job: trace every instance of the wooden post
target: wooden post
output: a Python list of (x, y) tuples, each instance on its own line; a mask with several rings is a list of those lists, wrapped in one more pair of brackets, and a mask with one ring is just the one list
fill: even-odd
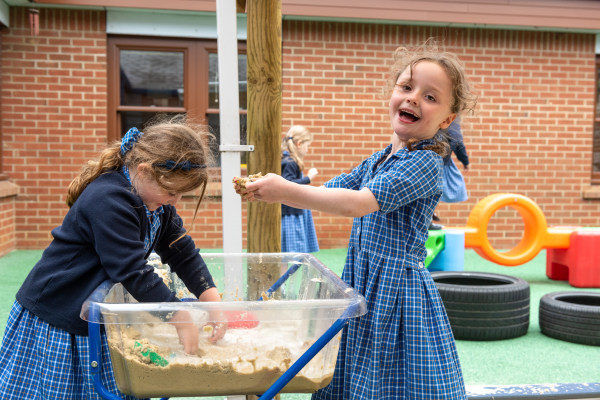
[[(247, 49), (248, 111), (247, 132), (248, 144), (254, 145), (254, 152), (249, 152), (248, 167), (248, 174), (273, 172), (279, 174), (281, 170), (280, 143), (281, 127), (281, 88), (282, 84), (281, 37), (281, 0), (250, 0), (247, 4)], [(281, 248), (281, 208), (279, 204), (268, 204), (252, 201), (248, 206), (247, 242), (248, 252), (279, 252)]]
[[(254, 151), (249, 153), (248, 166), (248, 174), (273, 172), (279, 174), (281, 170), (280, 144), (281, 140), (281, 88), (282, 84), (281, 37), (281, 0), (250, 0), (247, 4), (247, 49), (248, 111), (247, 132), (248, 144), (254, 145)], [(248, 252), (281, 252), (281, 204), (269, 204), (258, 202), (248, 203), (247, 244)]]
[[(248, 92), (247, 143), (254, 146), (254, 151), (249, 153), (248, 162), (248, 174), (261, 173), (281, 173), (280, 139), (281, 133), (281, 97), (282, 77), (281, 0), (248, 0), (246, 4), (247, 22), (247, 72)], [(281, 205), (249, 201), (247, 217), (247, 249), (249, 253), (266, 252), (281, 252)], [(271, 267), (258, 264), (248, 265), (248, 295), (257, 298), (279, 277), (279, 269), (276, 265)], [(247, 395), (246, 400), (254, 400), (258, 397)]]

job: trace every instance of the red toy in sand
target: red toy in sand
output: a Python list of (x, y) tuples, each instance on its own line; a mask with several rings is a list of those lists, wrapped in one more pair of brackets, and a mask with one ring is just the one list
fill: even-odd
[(254, 315), (246, 311), (225, 311), (224, 313), (227, 319), (227, 325), (229, 329), (248, 329), (255, 328), (259, 322)]

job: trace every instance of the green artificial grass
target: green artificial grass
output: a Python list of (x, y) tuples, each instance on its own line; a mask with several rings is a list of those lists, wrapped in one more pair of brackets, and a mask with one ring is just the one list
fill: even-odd
[[(504, 267), (485, 260), (469, 248), (465, 252), (465, 270), (497, 273), (516, 276), (528, 281), (531, 286), (530, 328), (526, 336), (514, 339), (484, 342), (458, 340), (457, 346), (465, 379), (467, 385), (508, 385), (554, 383), (579, 383), (598, 382), (600, 375), (600, 363), (591, 360), (600, 360), (600, 346), (590, 346), (575, 344), (550, 338), (541, 334), (538, 322), (538, 307), (540, 297), (549, 292), (571, 290), (584, 290), (571, 287), (567, 282), (549, 280), (545, 274), (545, 250), (527, 264), (514, 267)], [(41, 256), (41, 251), (26, 250), (13, 252), (0, 259), (0, 328), (3, 335), (6, 321), (16, 293), (30, 269)], [(346, 252), (346, 248), (322, 250), (313, 254), (325, 265), (340, 275), (343, 268)], [(281, 400), (307, 400), (311, 396), (307, 394), (281, 394)], [(218, 252), (219, 250), (201, 250), (205, 252)], [(212, 397), (211, 399), (226, 399), (223, 397)], [(600, 289), (584, 289), (599, 292)]]
[(546, 293), (558, 291), (587, 291), (600, 292), (600, 289), (585, 289), (575, 288), (563, 281), (553, 281), (546, 277), (546, 254), (544, 250), (531, 261), (523, 265), (512, 267), (501, 266), (483, 259), (472, 250), (467, 249), (465, 253), (465, 270), (504, 274), (521, 278), (530, 283), (530, 324), (528, 332), (525, 336), (508, 340), (490, 341), (483, 342), (458, 340), (457, 346), (466, 384), (481, 385), (504, 385), (562, 383), (587, 383), (600, 381), (600, 363), (590, 360), (600, 360), (600, 346), (591, 346), (572, 343), (547, 337), (540, 332), (538, 317), (540, 298)]
[(14, 251), (0, 258), (0, 335), (3, 336), (7, 319), (11, 308), (14, 302), (16, 294), (20, 286), (35, 263), (41, 258), (42, 250), (25, 250), (23, 251)]

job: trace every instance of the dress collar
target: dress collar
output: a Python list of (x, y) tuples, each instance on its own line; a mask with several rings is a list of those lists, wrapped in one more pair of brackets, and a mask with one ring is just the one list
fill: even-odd
[[(413, 149), (418, 150), (422, 150), (426, 146), (434, 145), (436, 142), (436, 138), (427, 138), (429, 139), (424, 139), (420, 141), (413, 145)], [(377, 159), (381, 159), (381, 157), (387, 157), (391, 151), (392, 147), (391, 142), (386, 148), (380, 151)], [(392, 153), (391, 158), (400, 156), (400, 154), (408, 152), (408, 148), (406, 146), (399, 149), (393, 154)]]
[(425, 139), (420, 141), (413, 145), (413, 148), (419, 150), (421, 150), (426, 146), (434, 145), (436, 141), (434, 138), (428, 138), (430, 139)]

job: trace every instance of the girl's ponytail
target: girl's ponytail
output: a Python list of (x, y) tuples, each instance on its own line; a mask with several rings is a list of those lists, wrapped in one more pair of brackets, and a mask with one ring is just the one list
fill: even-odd
[(303, 143), (312, 141), (312, 135), (306, 127), (299, 125), (295, 125), (290, 128), (284, 139), (281, 147), (282, 151), (287, 151), (290, 155), (290, 156), (299, 167), (301, 171), (304, 167), (303, 158), (297, 150), (297, 146)]
[(111, 146), (104, 150), (96, 160), (90, 160), (83, 168), (80, 174), (70, 183), (66, 202), (69, 207), (71, 207), (87, 186), (100, 175), (110, 170), (117, 170), (123, 166), (123, 161), (120, 150), (121, 142), (116, 142)]

